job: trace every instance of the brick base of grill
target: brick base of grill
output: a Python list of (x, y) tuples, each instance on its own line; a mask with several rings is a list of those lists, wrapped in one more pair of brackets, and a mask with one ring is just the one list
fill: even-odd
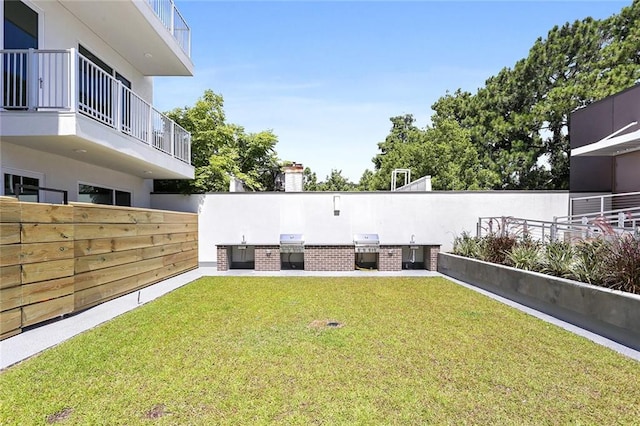
[[(356, 254), (354, 245), (316, 245), (314, 246), (305, 246), (303, 257), (304, 270), (311, 271), (353, 271), (356, 267)], [(263, 245), (255, 247), (255, 271), (278, 271), (284, 269), (292, 269), (287, 267), (282, 267), (282, 259), (279, 245)], [(401, 271), (403, 262), (402, 255), (402, 245), (380, 245), (377, 257), (377, 270), (382, 271)], [(424, 269), (432, 271), (437, 271), (437, 259), (440, 249), (440, 245), (423, 245), (424, 255)], [(230, 246), (220, 244), (217, 248), (217, 270), (226, 272), (229, 268), (229, 250)]]

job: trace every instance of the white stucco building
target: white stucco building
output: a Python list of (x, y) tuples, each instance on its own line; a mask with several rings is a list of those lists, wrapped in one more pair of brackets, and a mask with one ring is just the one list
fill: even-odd
[[(153, 75), (193, 76), (193, 64), (190, 57), (190, 29), (171, 0), (78, 1), (74, 0), (1, 0), (0, 15), (4, 30), (0, 33), (0, 59), (2, 70), (0, 85), (0, 174), (3, 180), (0, 195), (12, 195), (17, 183), (68, 191), (68, 200), (143, 207), (149, 207), (153, 179), (192, 179), (195, 171), (190, 162), (190, 134), (153, 107)], [(22, 198), (57, 203), (60, 193), (25, 189)]]

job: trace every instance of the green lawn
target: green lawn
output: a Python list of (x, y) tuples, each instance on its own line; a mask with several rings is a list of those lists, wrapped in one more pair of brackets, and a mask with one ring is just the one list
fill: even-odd
[[(274, 423), (285, 424), (636, 424), (640, 416), (640, 363), (440, 278), (264, 278), (219, 277), (200, 280), (0, 373), (0, 424), (222, 424), (245, 425)], [(326, 319), (340, 323), (338, 327), (325, 327)]]

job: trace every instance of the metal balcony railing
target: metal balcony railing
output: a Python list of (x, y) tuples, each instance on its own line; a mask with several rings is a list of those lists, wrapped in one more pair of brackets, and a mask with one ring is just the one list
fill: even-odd
[(190, 57), (191, 55), (191, 32), (189, 27), (177, 8), (173, 0), (147, 0), (147, 2), (166, 28), (173, 36), (186, 54)]
[(79, 112), (188, 164), (191, 158), (191, 137), (190, 133), (156, 109), (150, 104), (115, 78), (78, 53), (76, 49), (62, 50), (30, 50), (0, 50), (0, 67), (2, 74), (0, 81), (0, 108), (7, 110), (48, 111), (54, 110)]
[(632, 192), (630, 193), (621, 193), (601, 195), (597, 196), (577, 197), (570, 199), (569, 218), (580, 217), (587, 215), (597, 214), (601, 215), (608, 211), (621, 210), (640, 207), (640, 192)]
[(546, 221), (504, 216), (500, 217), (479, 217), (475, 234), (479, 237), (490, 235), (524, 237), (544, 242), (553, 242), (558, 241), (575, 242), (591, 238), (628, 234), (637, 234), (640, 216), (627, 216), (623, 218), (612, 220), (601, 216), (573, 223), (558, 220), (554, 217), (554, 221)]

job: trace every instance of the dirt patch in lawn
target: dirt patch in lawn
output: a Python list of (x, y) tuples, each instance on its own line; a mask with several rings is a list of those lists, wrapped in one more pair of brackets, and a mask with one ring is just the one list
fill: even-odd
[(53, 424), (61, 422), (65, 420), (70, 417), (73, 412), (73, 408), (65, 408), (61, 410), (48, 416), (47, 416), (46, 420), (48, 424)]
[(145, 413), (145, 417), (148, 419), (158, 419), (170, 413), (166, 410), (166, 406), (163, 404), (157, 404), (153, 406), (151, 410), (150, 410)]

